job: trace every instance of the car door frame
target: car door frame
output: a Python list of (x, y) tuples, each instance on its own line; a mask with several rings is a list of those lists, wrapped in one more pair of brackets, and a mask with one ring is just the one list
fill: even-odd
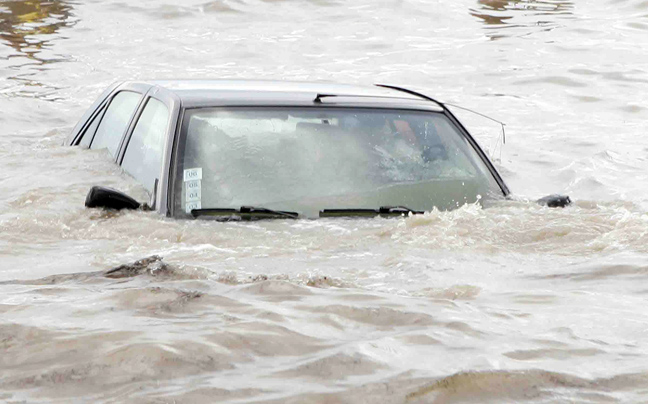
[(169, 114), (165, 132), (163, 154), (157, 185), (154, 190), (149, 203), (156, 211), (167, 216), (169, 211), (168, 200), (169, 179), (172, 174), (170, 170), (170, 163), (173, 152), (173, 147), (176, 129), (178, 122), (179, 111), (181, 110), (181, 99), (174, 93), (158, 86), (151, 86), (144, 95), (131, 121), (125, 134), (120, 143), (115, 161), (121, 166), (124, 158), (125, 153), (136, 126), (148, 102), (151, 98), (163, 103), (167, 107)]
[[(127, 146), (136, 125), (147, 103), (149, 98), (154, 98), (166, 105), (169, 111), (169, 116), (166, 129), (163, 156), (158, 183), (152, 199), (155, 204), (155, 210), (167, 216), (170, 210), (168, 205), (169, 179), (171, 175), (170, 166), (178, 121), (179, 112), (181, 108), (181, 100), (176, 94), (163, 88), (151, 84), (140, 82), (116, 82), (106, 89), (87, 110), (74, 128), (64, 144), (70, 146), (78, 146), (95, 118), (102, 120), (104, 113), (116, 95), (123, 91), (130, 91), (140, 94), (140, 100), (126, 128), (119, 141), (119, 146), (112, 161), (121, 166)], [(91, 140), (88, 147), (91, 147)]]

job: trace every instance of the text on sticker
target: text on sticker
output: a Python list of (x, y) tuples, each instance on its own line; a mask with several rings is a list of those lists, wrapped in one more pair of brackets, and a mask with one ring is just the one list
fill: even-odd
[(201, 188), (201, 180), (190, 180), (192, 181), (187, 181), (185, 182), (185, 186), (187, 190), (200, 190)]
[(185, 169), (184, 172), (184, 181), (201, 180), (202, 178), (202, 168), (192, 168), (190, 169)]
[(187, 188), (186, 191), (186, 202), (200, 201), (201, 199), (201, 192), (200, 188), (196, 189), (191, 189)]
[(191, 211), (197, 209), (201, 209), (201, 203), (200, 201), (197, 201), (193, 202), (187, 202), (186, 205), (186, 213), (191, 213)]

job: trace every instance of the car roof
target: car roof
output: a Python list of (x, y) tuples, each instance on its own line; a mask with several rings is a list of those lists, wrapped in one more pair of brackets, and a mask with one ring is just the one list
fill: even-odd
[(183, 106), (189, 108), (194, 107), (248, 105), (305, 105), (312, 106), (314, 102), (329, 105), (385, 107), (393, 108), (404, 107), (441, 111), (443, 109), (441, 105), (423, 96), (400, 90), (376, 86), (365, 86), (324, 82), (310, 82), (267, 80), (215, 79), (208, 80), (202, 79), (186, 79), (184, 80), (155, 80), (143, 82), (152, 86), (162, 88), (175, 94), (181, 99)]

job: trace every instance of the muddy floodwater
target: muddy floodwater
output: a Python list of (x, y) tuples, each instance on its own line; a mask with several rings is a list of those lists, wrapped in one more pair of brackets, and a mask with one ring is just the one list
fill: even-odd
[[(0, 403), (598, 403), (648, 402), (648, 3), (644, 0), (452, 0), (342, 0), (18, 1), (0, 1)], [(106, 152), (61, 146), (73, 126), (100, 92), (114, 81), (135, 78), (258, 78), (408, 85), (439, 99), (477, 110), (507, 123), (505, 145), (498, 124), (461, 111), (460, 116), (490, 154), (517, 199), (484, 209), (477, 205), (401, 219), (263, 221), (239, 224), (172, 220), (150, 212), (105, 212), (82, 207), (89, 187), (103, 184), (142, 197), (144, 189), (110, 162)], [(550, 209), (526, 201), (553, 193), (569, 194), (576, 203), (567, 209)], [(109, 269), (155, 255), (134, 269), (107, 273)]]

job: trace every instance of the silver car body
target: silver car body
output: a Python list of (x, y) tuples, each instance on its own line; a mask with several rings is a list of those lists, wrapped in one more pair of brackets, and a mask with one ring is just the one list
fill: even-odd
[(114, 146), (112, 156), (117, 164), (122, 165), (129, 141), (147, 103), (152, 99), (164, 105), (169, 112), (165, 123), (165, 133), (161, 161), (154, 183), (143, 184), (151, 193), (154, 209), (163, 215), (174, 216), (174, 175), (177, 156), (175, 150), (178, 145), (183, 116), (186, 110), (194, 108), (221, 107), (318, 107), (392, 109), (435, 112), (446, 115), (466, 139), (486, 166), (501, 190), (501, 196), (507, 196), (510, 192), (498, 172), (474, 139), (450, 111), (441, 103), (422, 94), (398, 87), (362, 86), (314, 82), (295, 82), (248, 80), (160, 80), (156, 81), (128, 81), (113, 84), (101, 95), (82, 117), (67, 140), (67, 145), (79, 145), (83, 147), (93, 147), (94, 139), (106, 111), (119, 93), (128, 92), (132, 99), (130, 103), (132, 111), (124, 115), (123, 124), (116, 133), (110, 133)]

